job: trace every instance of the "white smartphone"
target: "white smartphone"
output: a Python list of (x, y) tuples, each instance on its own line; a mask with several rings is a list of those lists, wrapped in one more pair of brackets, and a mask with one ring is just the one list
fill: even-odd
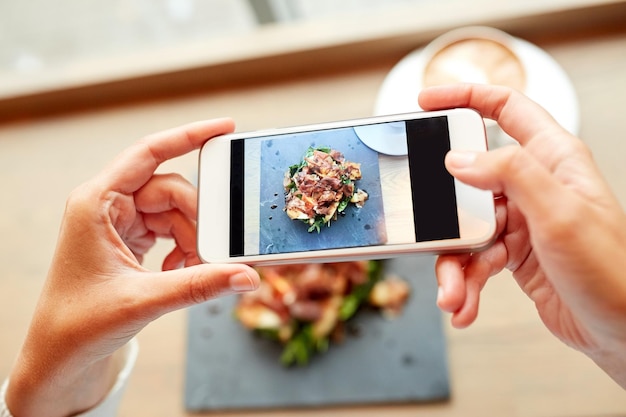
[(444, 158), (449, 150), (487, 151), (487, 144), (483, 119), (476, 111), (469, 109), (453, 109), (443, 111), (410, 113), (245, 133), (234, 133), (211, 139), (201, 148), (198, 187), (198, 254), (205, 263), (244, 263), (254, 265), (307, 262), (325, 262), (361, 259), (385, 259), (405, 254), (473, 251), (486, 247), (494, 238), (496, 228), (493, 193), (465, 185), (452, 177), (444, 167)]

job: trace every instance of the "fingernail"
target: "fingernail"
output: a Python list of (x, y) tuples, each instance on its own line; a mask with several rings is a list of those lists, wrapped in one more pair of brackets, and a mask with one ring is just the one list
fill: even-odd
[(437, 303), (441, 303), (442, 300), (444, 295), (444, 291), (442, 287), (438, 287), (437, 298)]
[(231, 276), (229, 281), (231, 289), (237, 292), (251, 291), (257, 288), (256, 282), (245, 272), (240, 272)]
[(449, 151), (447, 158), (447, 163), (450, 167), (459, 169), (466, 168), (472, 165), (475, 161), (477, 156), (476, 152), (462, 151)]

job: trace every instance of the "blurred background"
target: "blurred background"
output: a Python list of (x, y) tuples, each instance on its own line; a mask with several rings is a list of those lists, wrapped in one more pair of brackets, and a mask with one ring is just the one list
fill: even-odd
[[(108, 2), (65, 0), (52, 4), (41, 0), (31, 0), (24, 2), (1, 2), (0, 7), (0, 79), (18, 80), (19, 86), (7, 84), (0, 91), (0, 96), (15, 95), (77, 84), (63, 76), (69, 73), (86, 82), (98, 82), (128, 77), (140, 70), (143, 75), (188, 66), (191, 58), (193, 66), (248, 56), (254, 48), (261, 47), (260, 55), (273, 52), (263, 50), (267, 43), (256, 35), (263, 33), (266, 28), (302, 26), (308, 22), (332, 22), (333, 18), (343, 19), (344, 26), (359, 21), (363, 16), (371, 18), (377, 11), (429, 2), (432, 0), (354, 0), (338, 2), (327, 0), (316, 1), (310, 0), (137, 0)], [(278, 34), (286, 44), (306, 45), (307, 38), (317, 38), (319, 34), (311, 32), (290, 40)], [(101, 67), (109, 62), (118, 61), (123, 70), (113, 68), (108, 72)], [(132, 65), (125, 64), (124, 59), (132, 60)], [(333, 30), (332, 24), (326, 30)]]
[[(485, 25), (501, 29), (542, 49), (562, 68), (573, 88), (580, 116), (580, 136), (590, 147), (601, 170), (622, 204), (626, 204), (624, 166), (626, 119), (626, 1), (610, 0), (305, 0), (61, 0), (0, 1), (0, 214), (0, 379), (8, 374), (26, 331), (53, 252), (66, 197), (71, 190), (100, 171), (121, 150), (144, 135), (198, 119), (232, 116), (240, 131), (368, 116), (372, 114), (382, 85), (399, 62), (441, 34), (460, 26)], [(562, 417), (623, 416), (626, 405), (625, 393), (586, 358), (559, 343), (546, 329), (507, 271), (493, 278), (482, 293), (480, 317), (471, 328), (461, 331), (450, 328), (444, 315), (452, 396), (446, 403), (341, 407), (333, 410), (275, 410), (254, 415), (407, 416), (477, 416)], [(183, 403), (187, 334), (187, 312), (179, 311), (160, 318), (140, 334), (141, 353), (118, 415), (187, 416)], [(194, 182), (198, 155), (191, 154), (165, 164), (160, 171), (176, 171)], [(145, 265), (156, 270), (172, 244), (160, 240)], [(210, 413), (233, 417), (240, 413)], [(546, 87), (546, 96), (558, 95)]]
[(41, 0), (31, 0), (23, 2), (3, 2), (0, 6), (0, 26), (4, 35), (0, 38), (0, 65), (3, 72), (33, 72), (65, 65), (72, 61), (119, 54), (127, 54), (160, 47), (179, 45), (183, 43), (250, 33), (262, 25), (319, 19), (340, 15), (357, 19), (359, 14), (371, 12), (399, 4), (422, 3), (431, 0), (353, 0), (337, 2), (330, 0), (210, 0), (119, 0), (105, 3), (93, 0), (61, 0), (51, 6), (49, 2)]
[[(91, 0), (63, 0), (52, 4), (41, 0), (30, 0), (21, 2), (0, 2), (0, 119), (27, 114), (40, 114), (130, 99), (142, 99), (164, 94), (185, 93), (260, 80), (319, 74), (338, 69), (357, 68), (387, 59), (399, 59), (405, 54), (451, 28), (473, 24), (492, 25), (521, 36), (548, 36), (552, 38), (583, 28), (587, 30), (620, 20), (619, 1), (599, 0), (511, 0), (495, 3), (489, 0), (476, 0), (470, 3), (459, 0), (353, 0), (337, 2), (330, 0), (122, 0), (104, 3)], [(594, 14), (586, 14), (587, 7), (594, 7)]]

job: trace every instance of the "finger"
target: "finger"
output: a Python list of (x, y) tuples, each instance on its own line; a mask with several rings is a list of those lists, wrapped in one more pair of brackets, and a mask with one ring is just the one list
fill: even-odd
[(469, 281), (466, 285), (466, 294), (467, 294), (465, 302), (459, 310), (454, 312), (451, 318), (451, 323), (453, 327), (460, 329), (465, 328), (472, 324), (477, 318), (479, 308), (480, 292), (480, 288), (477, 282)]
[(143, 256), (153, 247), (156, 241), (156, 237), (155, 234), (149, 231), (147, 231), (142, 234), (135, 236), (128, 236), (124, 237), (124, 241), (128, 247), (136, 257), (138, 262), (141, 264), (143, 260)]
[(150, 135), (138, 141), (118, 156), (103, 172), (101, 178), (108, 183), (107, 189), (127, 194), (134, 192), (146, 183), (160, 164), (165, 161), (188, 153), (201, 147), (204, 142), (213, 137), (234, 131), (234, 122), (229, 119), (217, 119), (192, 123)]
[(185, 259), (185, 255), (183, 251), (176, 245), (173, 250), (164, 258), (162, 265), (162, 271), (169, 271), (181, 268), (184, 266)]
[(507, 212), (506, 235), (502, 238), (508, 250), (508, 258), (506, 268), (513, 272), (517, 271), (520, 266), (527, 260), (533, 249), (525, 217), (520, 211), (518, 206), (511, 202), (507, 204)]
[(479, 153), (450, 151), (446, 157), (446, 166), (451, 174), (466, 184), (506, 195), (509, 200), (515, 201), (520, 211), (529, 219), (528, 224), (542, 224), (545, 220), (554, 218), (554, 207), (567, 207), (571, 195), (564, 185), (522, 147), (505, 147), (486, 153)]
[(154, 233), (157, 237), (173, 238), (176, 244), (185, 255), (185, 257), (191, 256), (195, 256), (196, 252), (196, 227), (194, 222), (188, 218), (179, 210), (170, 210), (170, 211), (159, 213), (148, 213), (144, 214), (144, 222), (147, 229)]
[(162, 265), (162, 270), (165, 271), (172, 270), (188, 266), (196, 265), (202, 263), (198, 256), (196, 252), (190, 253), (185, 253), (179, 246), (175, 246), (169, 254), (165, 258)]
[(496, 229), (495, 236), (500, 236), (504, 233), (508, 226), (509, 219), (510, 219), (508, 199), (503, 196), (501, 197), (495, 198), (494, 202), (496, 222)]
[(460, 307), (455, 311), (451, 320), (452, 325), (458, 328), (463, 328), (468, 326), (475, 321), (478, 314), (479, 307), (480, 293), (484, 287), (489, 278), (502, 270), (506, 264), (506, 248), (503, 241), (499, 240), (485, 251), (472, 254), (465, 266), (463, 270), (465, 286), (465, 299)]
[(196, 219), (197, 209), (197, 192), (195, 187), (180, 175), (176, 174), (165, 174), (161, 175), (155, 175), (150, 178), (148, 182), (137, 191), (134, 199), (137, 210), (144, 213), (156, 213), (169, 211), (173, 209), (180, 210), (184, 215), (190, 219)]
[[(438, 257), (435, 267), (439, 287), (438, 291), (437, 304), (443, 311), (452, 312), (466, 311), (461, 316), (461, 321), (468, 323), (474, 319), (467, 313), (473, 311), (472, 306), (476, 306), (475, 313), (477, 313), (477, 301), (467, 303), (469, 298), (476, 298), (478, 294), (472, 291), (468, 294), (466, 280), (468, 276), (478, 280), (478, 288), (482, 288), (489, 277), (506, 267), (508, 253), (501, 241), (497, 241), (493, 246), (482, 252), (474, 254), (456, 254), (442, 255)], [(507, 198), (500, 198), (495, 201), (496, 213), (496, 235), (501, 236), (507, 226)]]
[(466, 301), (466, 295), (465, 276), (463, 270), (470, 258), (470, 254), (462, 254), (458, 255), (454, 254), (452, 255), (443, 255), (439, 256), (436, 262), (435, 268), (438, 284), (437, 304), (440, 309), (447, 312), (454, 312), (460, 309)]
[[(468, 107), (477, 110), (486, 118), (496, 120), (503, 130), (522, 144), (526, 144), (533, 139), (542, 136), (546, 138), (553, 137), (554, 130), (564, 131), (547, 111), (524, 95), (507, 87), (467, 84), (456, 84), (454, 85), (433, 87), (425, 89), (420, 92), (418, 100), (421, 107), (426, 110), (432, 110), (459, 107)], [(519, 121), (522, 116), (524, 121)], [(528, 123), (529, 119), (533, 123)]]
[(477, 281), (475, 277), (468, 276), (466, 272), (466, 268), (471, 261), (471, 255), (467, 254), (465, 255), (444, 255), (439, 257), (436, 264), (436, 272), (439, 283), (439, 289), (437, 303), (441, 310), (453, 313), (451, 320), (453, 327), (462, 328), (469, 326), (474, 321), (477, 316), (480, 292), (480, 288), (484, 285)]
[(168, 312), (204, 302), (214, 298), (253, 290), (259, 287), (259, 275), (253, 268), (239, 264), (202, 264), (175, 270), (156, 273), (147, 276), (147, 280), (141, 280), (139, 293), (141, 298), (141, 306), (148, 318), (153, 319)]

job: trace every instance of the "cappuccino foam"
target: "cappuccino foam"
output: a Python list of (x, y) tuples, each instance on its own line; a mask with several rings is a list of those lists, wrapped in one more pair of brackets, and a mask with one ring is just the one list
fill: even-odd
[(476, 38), (460, 40), (447, 45), (437, 52), (433, 56), (425, 67), (422, 84), (426, 87), (430, 86), (463, 82), (500, 85), (511, 87), (523, 92), (526, 82), (525, 71), (519, 58), (507, 47), (493, 40)]

